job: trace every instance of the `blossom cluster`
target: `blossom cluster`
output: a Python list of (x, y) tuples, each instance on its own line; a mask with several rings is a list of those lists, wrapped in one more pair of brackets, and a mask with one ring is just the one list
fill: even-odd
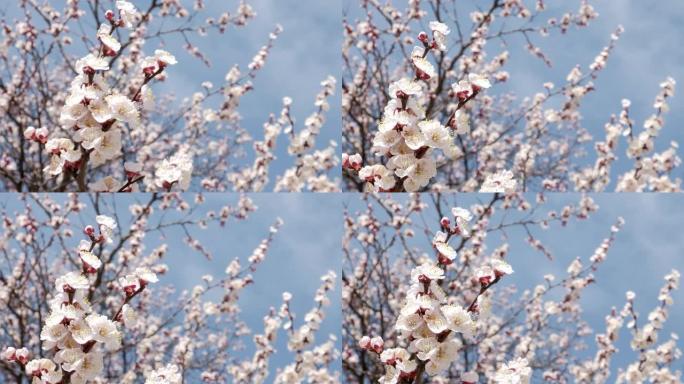
[[(457, 142), (457, 135), (467, 135), (470, 131), (470, 120), (466, 108), (466, 104), (484, 90), (492, 86), (487, 78), (475, 73), (470, 73), (466, 78), (452, 84), (452, 93), (457, 100), (457, 106), (445, 122), (426, 116), (424, 103), (429, 102), (424, 83), (436, 76), (435, 66), (426, 58), (430, 51), (440, 52), (446, 50), (446, 40), (450, 30), (447, 25), (433, 20), (430, 24), (432, 32), (432, 41), (424, 31), (417, 36), (423, 46), (414, 46), (410, 57), (415, 70), (415, 79), (405, 77), (389, 85), (389, 99), (384, 108), (382, 120), (378, 124), (378, 129), (373, 139), (372, 151), (377, 155), (387, 159), (385, 164), (368, 165), (361, 167), (361, 154), (346, 155), (348, 159), (353, 159), (354, 165), (346, 164), (347, 170), (358, 171), (359, 180), (365, 182), (369, 191), (401, 191), (414, 192), (426, 188), (437, 172), (437, 163), (431, 152), (441, 150), (448, 159), (457, 160), (464, 155)], [(498, 174), (487, 179), (482, 187), (483, 191), (511, 191), (515, 189), (515, 182), (509, 174)]]
[[(480, 292), (467, 308), (453, 303), (443, 286), (445, 275), (444, 266), (451, 265), (458, 253), (448, 243), (453, 233), (469, 236), (468, 222), (472, 219), (471, 212), (456, 206), (452, 211), (457, 225), (450, 227), (449, 218), (443, 218), (439, 224), (450, 232), (437, 232), (432, 242), (438, 254), (438, 264), (427, 262), (411, 270), (411, 283), (406, 292), (406, 301), (401, 309), (394, 327), (408, 346), (384, 349), (382, 339), (373, 340), (364, 335), (359, 342), (359, 347), (380, 353), (380, 359), (386, 366), (386, 374), (380, 378), (380, 383), (395, 384), (407, 379), (413, 379), (425, 372), (432, 377), (449, 369), (451, 363), (457, 359), (465, 338), (469, 339), (473, 338), (478, 327), (478, 321), (483, 321), (491, 309), (491, 304), (488, 297), (483, 295), (487, 290), (505, 276), (513, 273), (512, 267), (501, 258), (496, 258), (478, 268), (475, 275), (480, 284)], [(504, 366), (498, 376), (515, 376), (507, 379), (494, 379), (500, 382), (529, 382), (529, 370), (515, 369), (510, 367)], [(462, 382), (478, 382), (478, 374), (470, 371), (463, 374)]]
[[(76, 77), (71, 83), (71, 89), (61, 113), (59, 121), (64, 129), (71, 132), (70, 137), (50, 137), (45, 144), (45, 150), (50, 158), (49, 163), (43, 171), (51, 177), (62, 176), (64, 182), (73, 177), (79, 184), (81, 191), (86, 189), (88, 166), (96, 167), (119, 158), (122, 150), (123, 132), (139, 127), (141, 111), (153, 109), (154, 96), (148, 83), (163, 73), (166, 68), (177, 63), (174, 56), (164, 50), (156, 50), (155, 55), (143, 58), (138, 71), (144, 79), (138, 89), (130, 96), (111, 89), (108, 83), (107, 73), (114, 58), (119, 55), (122, 46), (114, 34), (118, 28), (131, 28), (140, 15), (132, 3), (125, 1), (117, 1), (118, 18), (112, 10), (106, 11), (107, 22), (100, 25), (96, 35), (101, 44), (97, 53), (91, 53), (75, 62)], [(184, 190), (188, 187), (189, 175), (192, 171), (192, 159), (187, 156), (176, 156), (170, 160), (162, 162), (157, 171), (157, 185), (168, 190), (175, 183), (179, 183)], [(88, 189), (98, 191), (136, 191), (140, 178), (141, 165), (135, 162), (123, 163), (127, 180), (117, 180), (110, 176), (90, 184)]]
[(103, 354), (102, 350), (117, 351), (122, 347), (122, 327), (131, 327), (137, 319), (137, 315), (129, 304), (132, 299), (143, 291), (147, 285), (158, 281), (156, 274), (148, 269), (139, 268), (119, 279), (119, 288), (122, 297), (120, 309), (110, 317), (97, 313), (91, 305), (91, 286), (98, 277), (102, 262), (92, 251), (96, 245), (109, 242), (117, 222), (111, 217), (101, 215), (96, 218), (99, 230), (95, 230), (93, 226), (87, 226), (84, 231), (90, 240), (83, 240), (79, 246), (79, 255), (82, 267), (80, 271), (73, 271), (59, 277), (55, 281), (55, 293), (49, 303), (50, 312), (46, 319), (40, 334), (42, 349), (54, 353), (54, 358), (37, 358), (26, 361), (26, 353), (22, 352), (18, 358), (14, 347), (9, 347), (3, 354), (8, 361), (15, 361), (23, 366), (26, 374), (34, 384), (55, 384), (64, 382), (79, 383), (87, 383), (100, 376), (104, 370)]

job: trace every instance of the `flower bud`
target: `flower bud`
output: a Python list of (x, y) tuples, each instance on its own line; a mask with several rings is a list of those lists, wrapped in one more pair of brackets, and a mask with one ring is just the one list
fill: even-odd
[(110, 48), (106, 46), (103, 46), (103, 54), (104, 56), (113, 57), (117, 55), (117, 52)]
[(19, 348), (21, 349), (16, 350), (15, 357), (16, 355), (16, 359), (20, 364), (24, 365), (28, 362), (29, 358), (29, 353), (28, 349), (24, 348)]
[(425, 284), (429, 284), (431, 281), (431, 279), (423, 274), (422, 274), (418, 276), (418, 281), (421, 283)]
[(440, 221), (440, 223), (441, 227), (445, 229), (449, 229), (450, 227), (450, 222), (449, 218), (445, 217), (442, 217)]
[(384, 343), (383, 339), (381, 337), (378, 336), (374, 337), (370, 340), (370, 345), (371, 349), (377, 353), (381, 353), (383, 351)]
[(13, 347), (7, 347), (3, 353), (2, 356), (4, 359), (11, 362), (16, 360), (16, 349)]
[(41, 127), (35, 131), (34, 140), (38, 141), (39, 143), (43, 144), (47, 143), (48, 132), (47, 128), (43, 127)]
[(439, 255), (438, 253), (438, 263), (444, 265), (448, 265), (453, 263), (453, 260), (452, 260), (445, 256), (440, 253)]
[(87, 236), (92, 237), (94, 236), (95, 230), (93, 226), (91, 225), (89, 225), (85, 227), (84, 232)]
[(34, 127), (30, 126), (24, 130), (24, 138), (28, 140), (33, 140), (35, 136), (36, 129)]
[(428, 80), (430, 79), (430, 75), (419, 69), (416, 69), (416, 77), (421, 80)]
[(483, 276), (479, 277), (479, 281), (481, 285), (486, 287), (486, 286), (490, 285), (492, 278), (492, 276), (488, 276), (490, 275), (486, 276)]
[(126, 177), (130, 180), (131, 180), (139, 176), (142, 170), (142, 168), (141, 164), (134, 162), (125, 162), (124, 164), (124, 168), (126, 175)]
[(418, 40), (422, 42), (427, 44), (429, 38), (426, 32), (422, 31), (423, 32), (420, 32), (418, 36)]
[(155, 66), (147, 66), (143, 68), (143, 73), (147, 76), (152, 76), (156, 70)]
[(369, 349), (371, 342), (371, 340), (369, 336), (365, 335), (359, 340), (359, 346), (363, 349)]

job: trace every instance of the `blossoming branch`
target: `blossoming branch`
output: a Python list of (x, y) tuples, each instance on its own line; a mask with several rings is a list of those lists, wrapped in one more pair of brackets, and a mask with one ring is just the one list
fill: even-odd
[(675, 140), (662, 149), (661, 135), (669, 100), (674, 94), (675, 79), (665, 76), (653, 106), (656, 112), (644, 121), (642, 130), (630, 116), (631, 100), (623, 99), (621, 113), (610, 116), (605, 126), (605, 139), (583, 116), (583, 107), (588, 95), (599, 90), (594, 80), (605, 70), (624, 28), (617, 26), (608, 43), (586, 66), (574, 65), (560, 85), (546, 80), (539, 91), (522, 95), (505, 90), (505, 84), (519, 74), (507, 68), (517, 48), (528, 52), (535, 59), (551, 67), (553, 59), (542, 49), (540, 39), (554, 39), (552, 44), (561, 45), (577, 29), (589, 28), (599, 17), (590, 0), (580, 1), (578, 9), (568, 10), (569, 4), (551, 7), (544, 1), (493, 0), (474, 6), (454, 0), (431, 1), (387, 2), (358, 1), (345, 12), (343, 56), (343, 148), (342, 169), (346, 189), (366, 192), (437, 191), (454, 190), (466, 192), (561, 191), (680, 191), (682, 183), (676, 169), (681, 162)]
[[(218, 62), (217, 68), (226, 70), (224, 85), (202, 80), (188, 96), (156, 91), (156, 84), (178, 75), (176, 52), (170, 54), (165, 46), (167, 41), (181, 41), (197, 65), (209, 67), (211, 58), (194, 43), (196, 38), (224, 39), (210, 33), (225, 34), (233, 28), (245, 28), (257, 13), (246, 1), (240, 1), (235, 10), (210, 15), (205, 3), (164, 0), (120, 1), (89, 4), (67, 1), (63, 9), (47, 4), (38, 6), (33, 2), (18, 2), (19, 20), (3, 22), (0, 56), (0, 67), (12, 76), (0, 76), (0, 119), (8, 134), (0, 136), (0, 189), (11, 191), (82, 191), (111, 192), (207, 190), (212, 191), (260, 191), (265, 190), (326, 192), (339, 190), (337, 144), (333, 141), (322, 145), (315, 140), (325, 123), (331, 97), (335, 89), (335, 78), (329, 77), (321, 83), (322, 90), (314, 102), (315, 111), (301, 123), (290, 113), (291, 99), (285, 96), (281, 116), (266, 115), (262, 139), (257, 129), (246, 127), (240, 110), (241, 100), (255, 92), (253, 80), (266, 65), (282, 27), (276, 24), (262, 47), (253, 47), (254, 54), (245, 67)], [(289, 134), (288, 156), (276, 157), (278, 138)], [(281, 175), (273, 175), (271, 164), (274, 160), (283, 170)], [(209, 71), (195, 71), (200, 77)]]
[[(595, 347), (590, 354), (577, 352), (586, 348), (592, 329), (583, 316), (587, 311), (582, 300), (590, 286), (597, 283), (595, 273), (606, 261), (624, 223), (620, 217), (590, 256), (572, 260), (561, 275), (548, 274), (531, 283), (531, 287), (519, 291), (511, 282), (512, 264), (529, 265), (536, 261), (523, 259), (541, 256), (556, 264), (553, 250), (539, 239), (539, 230), (549, 231), (557, 238), (563, 238), (563, 228), (570, 223), (590, 221), (599, 208), (591, 197), (585, 196), (556, 210), (545, 207), (554, 196), (501, 195), (490, 195), (467, 207), (451, 202), (463, 198), (437, 194), (415, 194), (404, 197), (385, 195), (364, 195), (345, 214), (343, 282), (343, 362), (345, 378), (350, 382), (413, 383), (526, 383), (539, 381), (595, 383), (617, 378), (618, 382), (641, 382), (647, 380), (677, 382), (682, 374), (675, 365), (681, 355), (677, 348), (677, 335), (660, 341), (672, 302), (672, 293), (678, 286), (679, 274), (675, 269), (665, 277), (665, 284), (658, 296), (658, 305), (646, 318), (634, 310), (634, 292), (627, 293), (627, 303), (622, 310), (612, 308), (606, 318), (606, 332), (596, 334)], [(636, 361), (617, 368), (611, 365), (620, 331), (625, 325), (631, 332), (631, 349)]]

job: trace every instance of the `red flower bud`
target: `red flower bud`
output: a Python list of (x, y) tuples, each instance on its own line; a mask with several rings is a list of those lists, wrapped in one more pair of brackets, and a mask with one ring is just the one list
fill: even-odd
[(88, 66), (84, 66), (83, 69), (83, 73), (87, 75), (94, 75), (96, 71), (92, 67)]
[(444, 265), (448, 265), (452, 263), (454, 261), (441, 254), (438, 254), (438, 263)]
[(153, 66), (149, 66), (144, 68), (143, 69), (143, 73), (147, 76), (151, 76), (153, 75), (155, 71), (155, 67)]
[(94, 235), (95, 231), (94, 227), (90, 225), (89, 225), (84, 228), (84, 232), (87, 236), (91, 237)]
[(426, 73), (418, 69), (416, 69), (416, 77), (421, 80), (429, 80), (430, 78), (430, 76)]
[(422, 31), (423, 32), (420, 32), (418, 36), (418, 40), (424, 43), (427, 43), (429, 38), (426, 32)]
[(136, 288), (135, 285), (131, 285), (123, 287), (123, 289), (126, 295), (130, 297), (131, 296), (135, 293)]
[(449, 218), (445, 217), (443, 217), (440, 221), (440, 226), (441, 224), (442, 228), (449, 229), (450, 227), (450, 222)]

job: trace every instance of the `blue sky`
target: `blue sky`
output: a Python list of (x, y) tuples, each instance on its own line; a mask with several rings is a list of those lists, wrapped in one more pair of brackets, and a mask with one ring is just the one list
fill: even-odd
[[(684, 197), (678, 195), (633, 194), (594, 194), (593, 197), (600, 210), (587, 220), (570, 222), (565, 228), (554, 223), (549, 230), (543, 231), (538, 229), (532, 231), (553, 254), (555, 259), (551, 262), (542, 254), (530, 248), (526, 241), (527, 235), (522, 228), (514, 228), (507, 231), (510, 247), (508, 259), (516, 272), (501, 283), (516, 285), (519, 292), (543, 282), (543, 274), (552, 273), (559, 279), (566, 275), (567, 266), (578, 256), (586, 261), (609, 233), (610, 226), (622, 215), (626, 222), (604, 262), (595, 274), (597, 283), (589, 286), (583, 295), (584, 318), (597, 333), (605, 330), (605, 317), (613, 306), (621, 309), (625, 302), (625, 292), (632, 289), (636, 294), (636, 309), (644, 319), (657, 304), (658, 291), (664, 282), (663, 277), (674, 268), (684, 274), (684, 239), (680, 236), (684, 218)], [(680, 289), (673, 294), (675, 304), (670, 311), (670, 317), (660, 335), (660, 342), (666, 341), (672, 331), (684, 336), (684, 292)], [(614, 358), (612, 367), (623, 367), (635, 360), (629, 345), (632, 336), (623, 328), (617, 345), (620, 351)], [(548, 203), (539, 213), (544, 213), (551, 209), (559, 211), (564, 205), (577, 202), (580, 194), (547, 194)], [(454, 194), (447, 198), (449, 205), (468, 207), (479, 201), (487, 201), (488, 196), (483, 194)], [(356, 196), (347, 195), (345, 199), (349, 204), (351, 213), (363, 210), (366, 204)], [(488, 236), (487, 246), (490, 251), (505, 241), (501, 232)], [(417, 235), (414, 244), (429, 253), (431, 249), (430, 241), (417, 230)], [(429, 209), (428, 220), (432, 218), (435, 225), (431, 227), (433, 231), (437, 229), (438, 217)], [(587, 340), (592, 356), (595, 351), (592, 334)], [(518, 212), (509, 212), (507, 222), (521, 216)], [(496, 224), (501, 217), (500, 211), (492, 220)], [(683, 369), (684, 365), (681, 361), (674, 368)], [(399, 201), (407, 201), (404, 197), (394, 197)], [(426, 195), (422, 201), (430, 203)]]
[[(282, 291), (293, 293), (292, 307), (296, 315), (295, 326), (301, 325), (305, 314), (314, 305), (313, 296), (320, 283), (320, 277), (330, 269), (339, 274), (341, 263), (340, 239), (342, 228), (340, 205), (341, 195), (252, 194), (252, 199), (259, 208), (247, 221), (230, 220), (224, 228), (212, 225), (206, 230), (190, 229), (191, 233), (209, 250), (214, 259), (210, 261), (192, 250), (183, 242), (184, 234), (180, 228), (165, 229), (163, 235), (151, 232), (143, 242), (148, 252), (163, 241), (170, 246), (164, 262), (169, 266), (169, 273), (160, 277), (159, 285), (171, 285), (179, 292), (188, 289), (201, 282), (201, 276), (209, 273), (220, 279), (228, 263), (237, 256), (247, 265), (246, 259), (268, 233), (269, 227), (280, 216), (285, 222), (275, 239), (265, 260), (254, 274), (255, 283), (244, 290), (241, 298), (242, 318), (257, 334), (263, 330), (263, 317), (272, 306), (278, 308), (282, 300)], [(339, 335), (341, 318), (340, 306), (340, 287), (339, 280), (331, 297), (332, 305), (326, 309), (326, 317), (317, 336), (317, 342), (325, 342), (330, 334)], [(207, 202), (195, 213), (195, 217), (202, 217), (209, 210), (218, 210), (226, 204), (234, 205), (237, 201), (237, 195), (219, 194), (206, 194)], [(126, 228), (130, 217), (128, 210), (129, 203), (136, 200), (145, 201), (146, 197), (141, 194), (124, 195), (118, 194), (115, 201), (116, 208), (103, 211), (117, 212)], [(272, 371), (293, 361), (286, 348), (287, 337), (281, 331), (276, 344), (278, 351), (271, 361)], [(2, 194), (0, 198), (0, 205), (6, 206), (7, 212), (18, 212), (22, 207), (16, 194)], [(89, 203), (82, 216), (85, 223), (94, 223), (94, 215)], [(244, 339), (250, 358), (253, 347), (250, 336)], [(164, 220), (172, 220), (178, 215), (174, 212), (168, 212)], [(63, 201), (67, 195), (52, 195), (58, 201)], [(160, 217), (157, 213), (149, 222), (156, 223)], [(212, 298), (220, 300), (220, 292), (216, 293)], [(186, 197), (190, 203), (193, 195), (187, 193)], [(72, 241), (75, 248), (80, 237)], [(74, 230), (78, 232), (79, 224), (77, 220)], [(111, 202), (111, 196), (105, 198)]]

